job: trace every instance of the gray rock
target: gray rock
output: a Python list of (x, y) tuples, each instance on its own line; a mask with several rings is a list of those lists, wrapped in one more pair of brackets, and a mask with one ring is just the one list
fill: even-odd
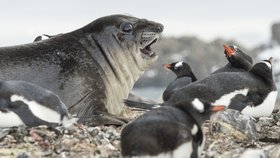
[(0, 140), (4, 137), (9, 134), (10, 130), (10, 128), (0, 128)]
[(267, 146), (264, 148), (267, 154), (268, 158), (279, 158), (280, 156), (280, 145), (271, 145)]
[(264, 150), (260, 149), (249, 149), (245, 150), (243, 154), (242, 154), (240, 158), (267, 158), (266, 154), (265, 154)]
[(272, 25), (272, 39), (277, 42), (278, 42), (279, 45), (280, 43), (280, 23), (276, 23)]
[(227, 135), (230, 135), (242, 141), (249, 140), (247, 141), (255, 140), (259, 137), (258, 136), (256, 128), (256, 125), (254, 121), (251, 117), (242, 114), (238, 111), (230, 109), (227, 109), (227, 110), (219, 112), (213, 115), (212, 114), (211, 121), (210, 130), (213, 132), (219, 132), (223, 133)]
[(240, 149), (236, 149), (234, 150), (228, 151), (216, 157), (219, 158), (267, 158), (267, 157), (264, 150), (263, 149), (251, 148), (246, 149), (242, 148), (238, 148)]
[(259, 119), (257, 123), (258, 125), (262, 127), (265, 126), (272, 126), (274, 123), (274, 119), (270, 117), (263, 117), (259, 118)]

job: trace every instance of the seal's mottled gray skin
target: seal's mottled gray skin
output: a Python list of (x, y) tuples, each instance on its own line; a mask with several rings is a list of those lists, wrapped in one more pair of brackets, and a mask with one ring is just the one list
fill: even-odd
[[(0, 48), (0, 80), (23, 80), (32, 82), (52, 91), (57, 94), (68, 107), (71, 113), (80, 116), (104, 116), (112, 114), (117, 115), (121, 114), (123, 107), (122, 100), (127, 97), (135, 82), (144, 71), (157, 59), (157, 55), (151, 51), (149, 45), (157, 41), (161, 32), (164, 30), (161, 24), (146, 20), (124, 15), (111, 15), (113, 16), (102, 17), (83, 27), (70, 33), (60, 34), (48, 39), (27, 44), (9, 47), (4, 47)], [(101, 120), (101, 124), (107, 123)]]

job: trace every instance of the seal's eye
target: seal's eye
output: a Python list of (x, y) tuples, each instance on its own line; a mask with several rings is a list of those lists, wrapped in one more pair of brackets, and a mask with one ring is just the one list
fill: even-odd
[(133, 30), (133, 25), (131, 23), (125, 22), (121, 24), (120, 28), (123, 33), (127, 34), (131, 34)]

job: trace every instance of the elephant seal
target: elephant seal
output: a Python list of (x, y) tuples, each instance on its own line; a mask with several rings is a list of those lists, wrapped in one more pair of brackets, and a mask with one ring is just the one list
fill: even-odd
[(135, 82), (145, 70), (147, 70), (156, 60), (158, 56), (152, 51), (151, 46), (157, 42), (163, 29), (163, 25), (155, 22), (130, 16), (122, 15), (112, 15), (100, 18), (81, 28), (65, 34), (60, 34), (48, 39), (27, 44), (0, 48), (0, 80), (21, 80), (28, 81), (50, 90), (57, 94), (66, 105), (71, 113), (81, 117), (85, 117), (92, 116), (94, 125), (107, 124), (122, 124), (123, 120), (117, 116), (121, 114), (123, 107), (122, 100), (127, 97)]

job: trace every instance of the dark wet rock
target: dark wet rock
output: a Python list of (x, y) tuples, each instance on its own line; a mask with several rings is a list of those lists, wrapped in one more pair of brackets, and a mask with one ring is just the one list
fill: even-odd
[(256, 140), (258, 136), (257, 134), (256, 125), (254, 121), (251, 117), (242, 114), (238, 111), (230, 109), (225, 110), (227, 111), (222, 111), (215, 114), (211, 117), (211, 131), (213, 132), (224, 133), (224, 134), (233, 136), (238, 139), (243, 141), (244, 140), (249, 140), (247, 141)]

